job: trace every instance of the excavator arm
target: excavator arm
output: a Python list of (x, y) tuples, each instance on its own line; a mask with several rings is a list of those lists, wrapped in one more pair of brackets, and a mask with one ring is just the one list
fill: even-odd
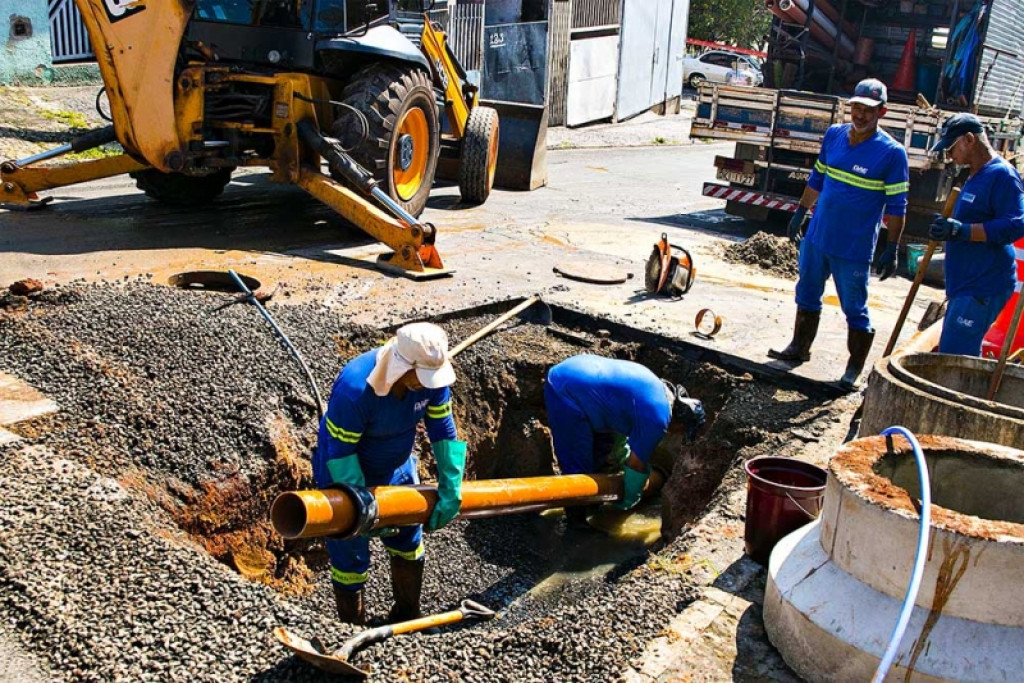
[(186, 0), (75, 0), (91, 39), (108, 98), (117, 138), (128, 154), (160, 171), (167, 172), (182, 170), (184, 145), (179, 138), (176, 122), (174, 90), (174, 69), (182, 39), (192, 11), (193, 3)]

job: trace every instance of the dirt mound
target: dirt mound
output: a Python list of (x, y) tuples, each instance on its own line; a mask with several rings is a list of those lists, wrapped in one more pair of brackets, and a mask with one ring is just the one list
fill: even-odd
[(732, 244), (725, 248), (723, 256), (726, 261), (733, 263), (741, 263), (759, 268), (779, 277), (790, 279), (796, 279), (798, 272), (798, 249), (788, 239), (772, 235), (762, 231), (755, 234), (743, 242)]

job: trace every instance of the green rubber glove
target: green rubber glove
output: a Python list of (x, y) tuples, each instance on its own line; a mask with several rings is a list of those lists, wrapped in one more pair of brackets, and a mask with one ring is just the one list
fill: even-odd
[(332, 459), (327, 461), (327, 468), (331, 478), (332, 483), (343, 483), (362, 487), (365, 486), (365, 478), (359, 464), (358, 456), (355, 453), (344, 457)]
[(461, 507), (461, 486), (466, 460), (467, 443), (463, 441), (445, 440), (432, 445), (438, 471), (438, 499), (426, 527), (427, 531), (434, 531), (443, 527), (457, 516)]
[(623, 471), (624, 493), (623, 500), (613, 506), (621, 510), (630, 510), (639, 503), (644, 487), (649, 476), (649, 472), (641, 472), (626, 466)]

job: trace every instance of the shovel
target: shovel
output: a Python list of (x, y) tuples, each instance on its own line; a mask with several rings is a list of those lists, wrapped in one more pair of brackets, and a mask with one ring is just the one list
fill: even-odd
[[(883, 353), (883, 357), (890, 355), (894, 348), (898, 339), (904, 323), (924, 277), (933, 254), (939, 243), (930, 239), (925, 253), (918, 266), (915, 277), (888, 342)], [(961, 188), (957, 186), (951, 189), (941, 214), (944, 218), (952, 216)]]
[[(500, 325), (517, 315), (525, 322), (539, 324), (546, 327), (552, 323), (552, 312), (549, 306), (537, 296), (531, 296), (513, 308), (473, 334), (459, 344), (449, 352), (449, 357), (453, 357), (492, 332)], [(527, 313), (536, 303), (537, 307)]]
[(472, 619), (487, 620), (491, 619), (496, 615), (493, 611), (471, 600), (464, 600), (456, 610), (365, 630), (348, 640), (339, 648), (329, 653), (317, 637), (311, 641), (291, 633), (284, 627), (276, 627), (273, 632), (278, 641), (297, 656), (313, 666), (329, 673), (364, 678), (369, 675), (370, 670), (357, 667), (349, 661), (355, 651), (367, 645), (383, 641), (395, 635), (420, 631)]

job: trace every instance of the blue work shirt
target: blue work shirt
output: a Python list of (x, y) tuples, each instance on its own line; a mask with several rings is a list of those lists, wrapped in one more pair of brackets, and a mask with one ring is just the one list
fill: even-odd
[(989, 162), (965, 182), (952, 216), (967, 226), (977, 223), (983, 224), (987, 242), (950, 241), (946, 243), (945, 272), (945, 284), (948, 299), (968, 295), (984, 298), (1012, 292), (1015, 285), (1015, 253), (1012, 243), (1024, 236), (1024, 185), (1018, 172), (1004, 158), (996, 158)]
[(879, 224), (883, 215), (902, 216), (906, 213), (909, 170), (906, 149), (884, 131), (878, 128), (874, 136), (854, 146), (850, 146), (848, 136), (852, 124), (838, 124), (830, 127), (823, 138), (821, 149), (807, 184), (820, 193), (805, 239), (827, 255), (863, 263), (872, 262)]
[(551, 368), (547, 376), (547, 383), (560, 397), (583, 413), (594, 432), (618, 433), (626, 436), (631, 450), (643, 463), (648, 463), (656, 447), (665, 434), (671, 419), (671, 406), (663, 383), (650, 369), (634, 362), (583, 354), (571, 357)]
[(317, 449), (314, 459), (314, 476), (319, 487), (332, 483), (326, 461), (356, 454), (368, 485), (389, 481), (391, 475), (408, 461), (414, 444), (418, 422), (423, 419), (431, 442), (457, 439), (457, 433), (452, 411), (449, 387), (406, 392), (403, 398), (399, 399), (390, 394), (380, 398), (366, 381), (375, 364), (378, 348), (358, 356), (346, 364), (333, 385), (326, 413), (319, 426)]

